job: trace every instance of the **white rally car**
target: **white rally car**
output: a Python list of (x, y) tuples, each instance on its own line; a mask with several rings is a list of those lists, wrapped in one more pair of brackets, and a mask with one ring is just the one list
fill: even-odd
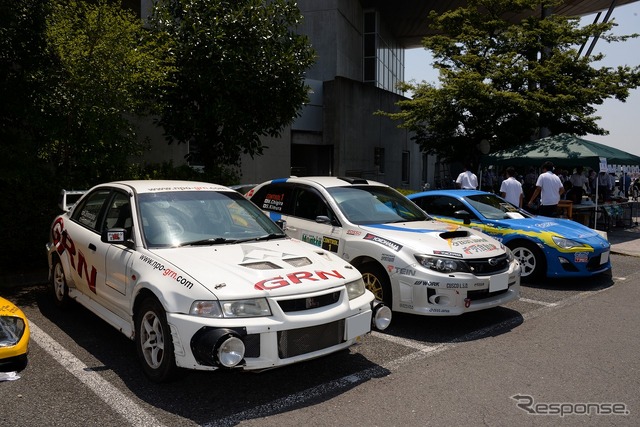
[(372, 322), (381, 330), (390, 322), (390, 309), (374, 301), (374, 295), (366, 290), (360, 272), (327, 250), (315, 250), (305, 243), (287, 237), (277, 225), (237, 192), (215, 184), (177, 181), (124, 181), (98, 185), (87, 192), (71, 209), (53, 220), (48, 246), (48, 257), (53, 294), (58, 305), (64, 306), (74, 299), (135, 341), (138, 355), (144, 371), (153, 381), (164, 381), (173, 377), (178, 367), (206, 370), (228, 367), (256, 370), (269, 369), (325, 355), (349, 347), (371, 330)]
[(469, 228), (434, 221), (416, 205), (398, 192), (384, 184), (357, 178), (317, 177), (292, 177), (266, 182), (249, 191), (246, 196), (270, 215), (273, 220), (285, 222), (287, 234), (335, 253), (359, 269), (369, 289), (395, 311), (427, 315), (455, 315), (501, 305), (519, 298), (521, 269), (508, 248), (492, 238)]

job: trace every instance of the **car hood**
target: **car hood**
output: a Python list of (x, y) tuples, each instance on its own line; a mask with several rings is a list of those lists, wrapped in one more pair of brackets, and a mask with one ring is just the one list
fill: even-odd
[(383, 224), (360, 226), (365, 232), (364, 239), (373, 241), (399, 252), (404, 247), (408, 247), (417, 252), (447, 256), (476, 259), (499, 256), (505, 253), (504, 247), (501, 243), (489, 236), (469, 228), (437, 221), (416, 221), (403, 223)]
[(221, 299), (248, 298), (271, 296), (293, 295), (317, 291), (343, 285), (360, 277), (356, 269), (340, 258), (321, 249), (314, 250), (312, 246), (294, 239), (281, 239), (283, 240), (250, 243), (172, 248), (155, 250), (154, 254), (174, 266), (182, 277), (186, 275)]
[(533, 235), (539, 235), (542, 233), (549, 233), (580, 242), (608, 242), (599, 232), (574, 221), (544, 217), (535, 217), (533, 218), (528, 218), (501, 220), (487, 220), (486, 224), (496, 228), (498, 232), (504, 232), (503, 234), (513, 233), (513, 232), (521, 234), (525, 233)]

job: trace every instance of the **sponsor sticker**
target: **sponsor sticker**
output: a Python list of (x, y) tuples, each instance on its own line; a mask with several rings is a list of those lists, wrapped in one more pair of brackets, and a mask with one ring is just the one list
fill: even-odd
[(394, 242), (378, 236), (370, 233), (368, 233), (364, 236), (364, 240), (366, 240), (373, 241), (389, 248), (397, 252), (401, 250), (403, 246), (399, 244)]

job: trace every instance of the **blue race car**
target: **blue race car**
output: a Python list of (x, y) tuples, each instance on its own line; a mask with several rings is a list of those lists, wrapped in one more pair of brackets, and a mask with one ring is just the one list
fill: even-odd
[(611, 269), (610, 256), (610, 243), (596, 231), (569, 219), (552, 218), (532, 215), (492, 193), (473, 190), (436, 190), (412, 194), (407, 197), (436, 219), (454, 224), (463, 224), (492, 236), (510, 248), (522, 266), (522, 279), (530, 280), (542, 277), (587, 277), (601, 273)]

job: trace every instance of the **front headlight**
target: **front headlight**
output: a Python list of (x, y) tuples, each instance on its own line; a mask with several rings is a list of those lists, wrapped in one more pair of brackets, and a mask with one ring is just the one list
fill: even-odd
[(20, 341), (25, 330), (25, 324), (24, 320), (18, 317), (8, 316), (0, 316), (0, 347), (11, 347), (16, 345)]
[(260, 298), (256, 299), (236, 300), (224, 301), (220, 301), (224, 317), (256, 317), (271, 316), (271, 311), (267, 301), (265, 298)]
[(555, 244), (559, 247), (563, 249), (571, 249), (579, 247), (585, 247), (587, 246), (583, 244), (575, 241), (557, 236), (552, 236), (552, 239)]
[(260, 317), (273, 315), (272, 314), (266, 298), (259, 298), (255, 299), (232, 300), (214, 301), (194, 301), (191, 306), (190, 314), (195, 316), (219, 318)]
[(364, 294), (365, 292), (365, 285), (361, 277), (358, 280), (347, 283), (346, 286), (348, 297), (350, 301)]
[(423, 267), (442, 273), (469, 272), (469, 268), (465, 262), (461, 260), (424, 255), (415, 255), (415, 258)]

